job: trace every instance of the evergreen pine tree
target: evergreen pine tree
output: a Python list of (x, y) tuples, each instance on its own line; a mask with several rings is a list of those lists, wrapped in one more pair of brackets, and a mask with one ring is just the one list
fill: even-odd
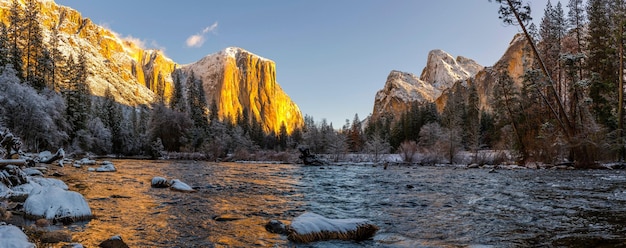
[(615, 48), (611, 40), (611, 23), (608, 14), (608, 0), (589, 0), (587, 5), (588, 27), (588, 33), (586, 41), (588, 54), (587, 53), (586, 66), (591, 73), (591, 84), (589, 96), (593, 101), (593, 109), (598, 122), (613, 130), (617, 127), (616, 117), (611, 113), (615, 109), (613, 102), (616, 102), (616, 91), (618, 78), (616, 64)]

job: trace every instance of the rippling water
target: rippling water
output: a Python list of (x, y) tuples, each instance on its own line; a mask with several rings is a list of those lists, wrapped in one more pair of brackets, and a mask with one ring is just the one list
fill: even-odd
[[(464, 169), (449, 167), (395, 167), (385, 170), (380, 166), (342, 166), (308, 167), (297, 165), (218, 163), (183, 161), (157, 161), (113, 160), (119, 172), (111, 173), (87, 172), (85, 168), (64, 168), (65, 180), (71, 189), (84, 194), (97, 218), (87, 223), (78, 223), (70, 227), (74, 232), (74, 240), (91, 248), (112, 235), (120, 234), (131, 247), (248, 247), (295, 246), (283, 236), (269, 233), (262, 226), (271, 219), (279, 219), (287, 222), (305, 211), (311, 211), (332, 218), (368, 218), (381, 229), (373, 240), (357, 243), (338, 241), (313, 243), (302, 247), (433, 247), (483, 246), (504, 247), (551, 246), (558, 247), (626, 247), (626, 171), (500, 170), (494, 173), (479, 169)], [(184, 193), (150, 187), (150, 179), (155, 176), (180, 179), (195, 188), (196, 193)]]

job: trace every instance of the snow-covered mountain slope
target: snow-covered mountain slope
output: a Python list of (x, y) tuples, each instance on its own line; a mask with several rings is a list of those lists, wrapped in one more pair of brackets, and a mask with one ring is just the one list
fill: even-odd
[[(58, 5), (52, 0), (37, 0), (40, 8), (39, 18), (43, 33), (44, 43), (50, 46), (54, 28), (58, 29), (59, 44), (58, 48), (64, 55), (77, 57), (80, 52), (84, 52), (91, 75), (87, 80), (93, 95), (104, 96), (106, 90), (110, 89), (117, 102), (131, 106), (151, 104), (161, 96), (167, 103), (171, 99), (174, 89), (172, 72), (182, 67), (157, 50), (144, 49), (131, 38), (123, 38), (107, 28), (97, 25), (74, 9)], [(283, 122), (289, 131), (302, 125), (303, 119), (298, 107), (282, 90), (275, 80), (275, 65), (272, 61), (237, 48), (228, 48), (223, 51), (210, 55), (195, 63), (184, 66), (186, 71), (192, 70), (201, 76), (209, 103), (214, 99), (220, 107), (220, 118), (234, 120), (240, 110), (246, 109), (255, 114), (256, 120), (261, 120), (267, 131), (278, 131)], [(0, 0), (0, 20), (7, 23), (12, 0)], [(17, 0), (25, 8), (24, 0)]]
[(397, 71), (392, 71), (389, 75), (383, 89), (379, 90), (376, 94), (372, 118), (376, 119), (381, 116), (389, 114), (393, 116), (398, 115), (406, 111), (413, 102), (433, 102), (440, 97), (443, 92), (453, 86), (455, 82), (465, 80), (477, 74), (483, 67), (474, 61), (460, 56), (455, 59), (453, 56), (441, 50), (433, 50), (429, 52), (427, 64), (423, 70), (419, 78), (410, 73)]
[[(108, 87), (118, 102), (131, 106), (152, 103), (155, 98), (155, 91), (172, 92), (171, 79), (169, 75), (176, 65), (173, 61), (163, 55), (160, 51), (144, 49), (132, 42), (118, 37), (114, 32), (95, 24), (89, 19), (84, 17), (77, 11), (68, 7), (56, 5), (52, 0), (38, 1), (40, 12), (38, 18), (43, 32), (42, 36), (45, 44), (50, 45), (54, 27), (58, 30), (59, 43), (57, 48), (66, 56), (77, 57), (81, 50), (87, 58), (87, 65), (91, 75), (87, 80), (93, 94), (97, 96), (103, 96)], [(9, 11), (12, 1), (8, 0), (1, 0), (0, 5), (0, 19), (8, 24)], [(19, 1), (24, 9), (24, 0)]]
[(241, 48), (229, 47), (217, 53), (205, 57), (198, 62), (183, 66), (181, 69), (186, 76), (193, 72), (194, 76), (202, 81), (207, 99), (210, 103), (214, 100), (218, 104), (219, 116), (224, 119), (236, 119), (239, 113), (246, 110), (249, 117), (253, 117), (261, 122), (266, 132), (273, 131), (278, 133), (284, 123), (288, 133), (292, 132), (294, 128), (302, 126), (303, 122), (302, 114), (298, 107), (281, 88), (276, 81), (276, 74), (275, 63), (268, 59), (256, 55)]

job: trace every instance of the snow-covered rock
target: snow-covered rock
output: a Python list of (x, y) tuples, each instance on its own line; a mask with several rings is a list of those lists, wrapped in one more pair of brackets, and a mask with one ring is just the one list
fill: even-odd
[(166, 188), (170, 186), (170, 185), (167, 179), (163, 177), (153, 177), (151, 181), (151, 187), (156, 188)]
[(64, 220), (68, 219), (73, 220), (77, 220), (91, 218), (92, 214), (89, 205), (83, 196), (79, 193), (72, 191), (65, 190), (55, 186), (51, 186), (37, 190), (33, 190), (24, 203), (24, 210), (27, 215), (34, 218), (59, 219)]
[(22, 170), (26, 175), (31, 176), (43, 176), (43, 173), (39, 170), (32, 168), (25, 168)]
[(7, 248), (34, 248), (35, 246), (34, 244), (29, 242), (28, 238), (21, 229), (16, 226), (10, 225), (0, 225), (0, 247)]
[(12, 191), (12, 190), (7, 187), (7, 186), (2, 183), (0, 183), (0, 199), (9, 197), (11, 195)]
[(115, 172), (116, 170), (112, 162), (108, 161), (103, 161), (100, 167), (95, 170), (97, 172)]
[(45, 160), (51, 157), (52, 157), (52, 153), (49, 151), (43, 151), (38, 154), (38, 160), (40, 161)]
[(185, 183), (177, 179), (174, 179), (170, 181), (170, 189), (183, 192), (191, 192), (195, 191), (194, 189)]
[(96, 165), (96, 161), (85, 157), (86, 158), (79, 159), (81, 160), (74, 161), (75, 164), (82, 165)]
[(366, 219), (330, 219), (314, 213), (307, 212), (295, 218), (292, 222), (290, 226), (291, 233), (288, 236), (289, 240), (300, 243), (307, 243), (322, 240), (340, 239), (343, 240), (364, 240), (373, 237), (378, 229), (379, 228)]

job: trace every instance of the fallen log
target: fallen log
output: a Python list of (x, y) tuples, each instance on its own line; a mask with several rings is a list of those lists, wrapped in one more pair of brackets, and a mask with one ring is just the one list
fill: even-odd
[(24, 159), (0, 159), (0, 169), (2, 169), (8, 165), (25, 166), (27, 163), (28, 162)]

